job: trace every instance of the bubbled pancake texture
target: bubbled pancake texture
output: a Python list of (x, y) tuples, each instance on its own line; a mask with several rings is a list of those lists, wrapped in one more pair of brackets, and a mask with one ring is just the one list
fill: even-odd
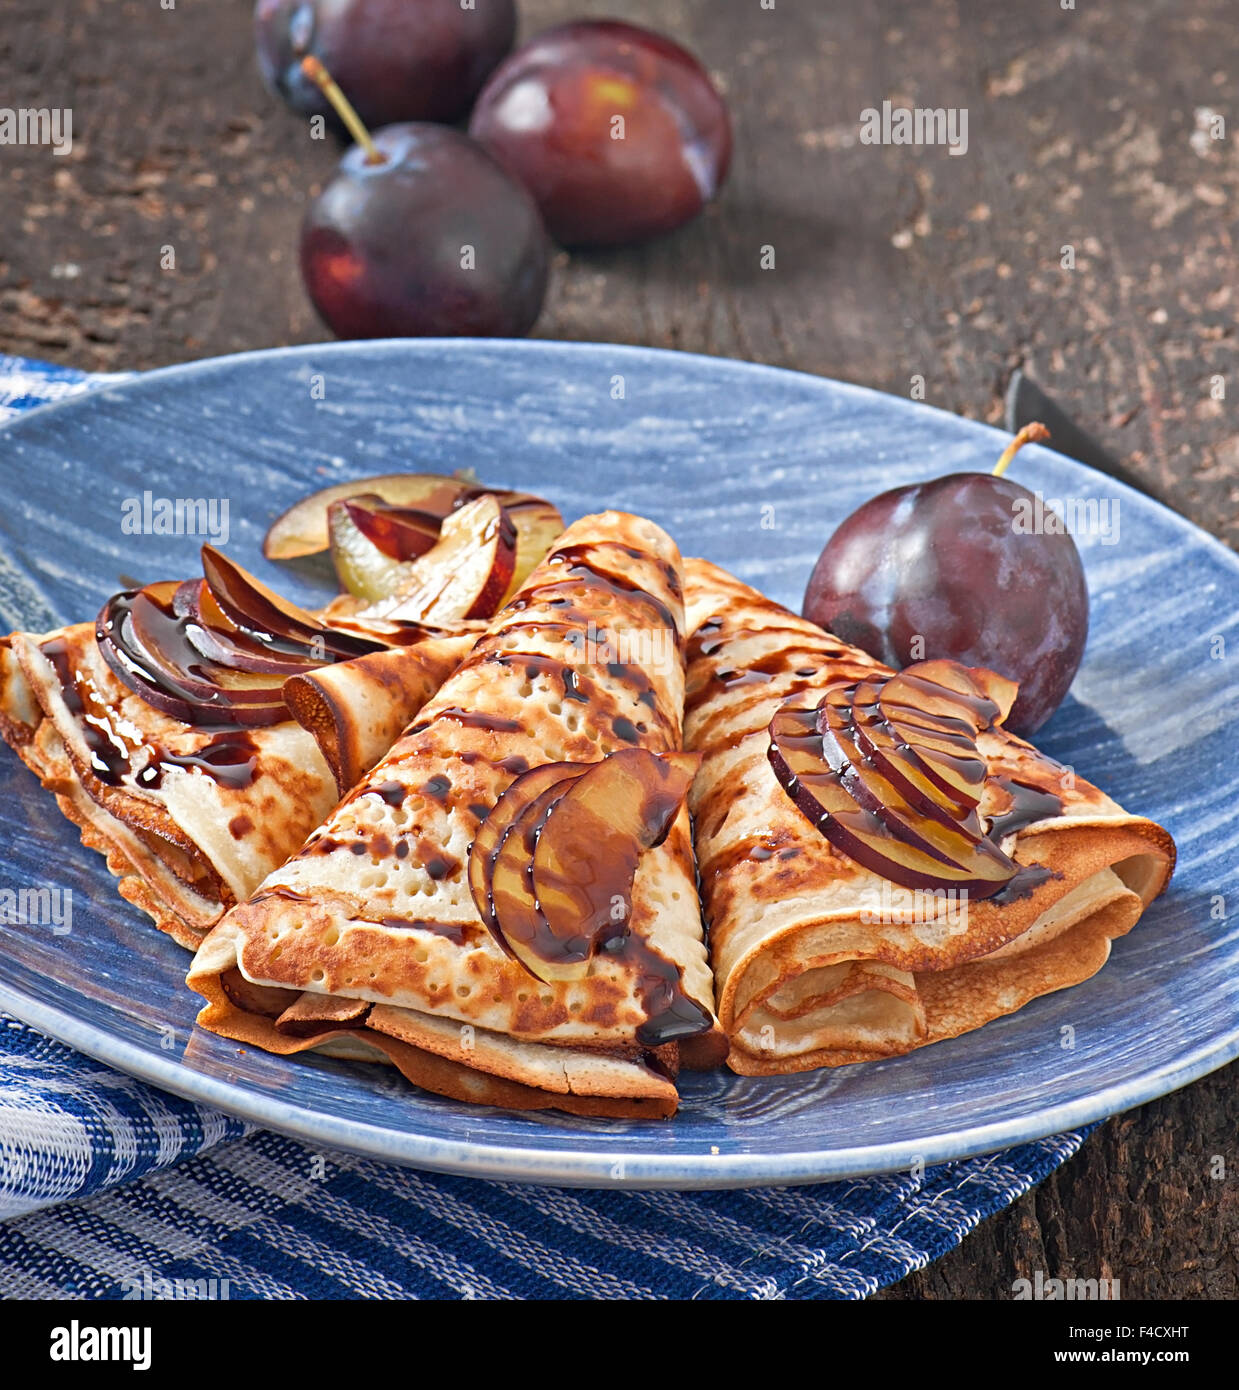
[[(887, 668), (769, 600), (716, 566), (692, 559), (685, 563), (689, 631), (685, 743), (705, 756), (691, 793), (698, 862), (722, 1023), (733, 1039), (733, 1065), (755, 1070), (736, 1047), (760, 1054), (773, 1070), (851, 1060), (897, 1052), (986, 1022), (1035, 996), (1077, 981), (1104, 964), (1109, 938), (1131, 928), (1143, 905), (1165, 884), (1174, 847), (1161, 827), (1128, 814), (1099, 789), (999, 728), (977, 740), (991, 776), (980, 806), (983, 815), (1004, 808), (1005, 793), (991, 779), (1002, 774), (1062, 798), (1063, 815), (1028, 827), (1003, 845), (1020, 862), (1048, 864), (1059, 876), (1004, 907), (984, 900), (925, 919), (924, 905), (909, 913), (883, 878), (834, 848), (789, 798), (769, 765), (769, 721), (781, 703), (796, 694), (813, 704), (831, 681), (889, 674)], [(977, 971), (968, 983), (923, 990), (918, 984), (924, 972), (947, 972), (1016, 942), (1028, 947), (1038, 940), (1034, 930), (1060, 899), (1077, 890), (1077, 910), (1054, 942), (1041, 942), (1037, 955)], [(834, 969), (848, 962), (881, 962), (884, 976), (863, 978), (861, 968)], [(1073, 952), (1067, 928), (1078, 932), (1079, 952)]]
[[(217, 735), (186, 725), (153, 707), (118, 680), (97, 649), (94, 625), (84, 622), (41, 637), (15, 633), (8, 641), (22, 662), (20, 670), (6, 662), (0, 707), (17, 707), (17, 683), (26, 679), (44, 717), (25, 737), (10, 721), (5, 735), (51, 790), (62, 793), (61, 809), (83, 829), (90, 825), (91, 847), (117, 856), (148, 889), (141, 905), (184, 944), (194, 944), (186, 924), (201, 920), (201, 899), (189, 890), (192, 883), (218, 903), (245, 897), (270, 870), (292, 853), (333, 804), (337, 795), (333, 779), (312, 737), (293, 721), (241, 731), (253, 742), (254, 774), (249, 785), (237, 787), (189, 768), (166, 767), (156, 788), (142, 785), (140, 774), (157, 756), (155, 748), (183, 757), (200, 754)], [(65, 706), (58, 678), (39, 648), (54, 636), (65, 641), (64, 664), (85, 700), (92, 724), (127, 754), (129, 766), (116, 786), (93, 775), (91, 753), (83, 738), (83, 719)], [(54, 759), (38, 751), (55, 747)]]
[[(523, 768), (558, 761), (591, 762), (633, 745), (660, 753), (680, 746), (683, 684), (679, 555), (670, 539), (651, 523), (618, 512), (577, 522), (389, 754), (288, 864), (267, 878), (254, 902), (234, 910), (224, 922), (237, 936), (240, 968), (254, 980), (386, 1002), (526, 1039), (607, 1046), (629, 1041), (649, 1014), (648, 979), (621, 954), (597, 959), (585, 980), (542, 985), (503, 953), (479, 918), (467, 882), (468, 851), (484, 816)], [(685, 992), (712, 1011), (712, 985), (702, 940), (687, 814), (683, 813), (664, 844), (643, 857), (634, 885), (630, 930), (681, 972)], [(600, 581), (570, 575), (556, 556), (584, 545)]]

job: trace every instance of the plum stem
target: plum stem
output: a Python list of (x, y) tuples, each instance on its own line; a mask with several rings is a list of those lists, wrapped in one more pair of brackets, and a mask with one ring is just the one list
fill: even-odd
[(367, 128), (344, 93), (318, 58), (309, 55), (302, 59), (301, 68), (304, 74), (316, 83), (336, 112), (355, 141), (365, 151), (365, 162), (369, 164), (385, 163), (384, 157), (375, 144)]
[(1001, 477), (1016, 454), (1023, 445), (1030, 442), (1043, 443), (1049, 441), (1051, 437), (1049, 429), (1039, 422), (1030, 422), (1017, 433), (1002, 454), (993, 470), (993, 476)]

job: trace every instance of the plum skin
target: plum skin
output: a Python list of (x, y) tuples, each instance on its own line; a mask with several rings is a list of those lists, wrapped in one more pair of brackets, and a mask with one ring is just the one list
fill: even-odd
[[(533, 191), (552, 237), (569, 247), (624, 245), (667, 233), (696, 216), (724, 182), (731, 158), (732, 132), (726, 105), (695, 56), (660, 34), (616, 20), (565, 23), (539, 34), (498, 65), (479, 96), (468, 129)], [(613, 138), (614, 117), (624, 116), (624, 138)]]
[[(385, 127), (372, 137), (385, 161), (372, 165), (359, 145), (347, 150), (335, 174), (308, 209), (301, 233), (301, 267), (308, 292), (323, 320), (339, 337), (428, 336), (510, 337), (527, 334), (540, 313), (549, 271), (549, 243), (533, 198), (476, 143), (451, 128), (420, 122)], [(462, 266), (465, 246), (473, 247), (474, 267)]]
[[(960, 473), (879, 494), (850, 515), (828, 541), (808, 582), (803, 608), (804, 616), (897, 670), (919, 659), (947, 658), (993, 670), (1019, 683), (1019, 694), (1006, 727), (1026, 736), (1041, 727), (1062, 701), (1080, 665), (1088, 635), (1088, 592), (1080, 555), (1069, 533), (1019, 534), (1015, 529), (1018, 502), (1035, 505), (1035, 495), (1011, 479), (980, 473)], [(923, 639), (924, 649), (911, 650), (916, 636)]]
[(371, 127), (412, 120), (451, 122), (464, 118), (491, 71), (511, 49), (516, 29), (515, 0), (474, 0), (473, 8), (465, 8), (459, 0), (256, 0), (254, 22), (260, 70), (268, 86), (300, 114), (335, 116), (319, 87), (301, 72), (300, 60), (311, 53), (325, 65), (353, 103), (365, 123)]

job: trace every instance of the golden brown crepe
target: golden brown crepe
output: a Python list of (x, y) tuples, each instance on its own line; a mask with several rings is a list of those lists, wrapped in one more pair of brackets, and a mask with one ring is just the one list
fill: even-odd
[(307, 674), (295, 675), (284, 683), (283, 692), (294, 718), (312, 735), (332, 772), (339, 796), (351, 789), (390, 749), (408, 723), (471, 649), (477, 634), (471, 631), (458, 635), (428, 636), (412, 648), (400, 647), (325, 666)]
[[(683, 611), (679, 554), (669, 536), (643, 518), (608, 511), (571, 526), (384, 760), (347, 796), (297, 855), (266, 878), (251, 900), (232, 909), (199, 949), (187, 982), (208, 1000), (198, 1023), (212, 1031), (283, 1054), (316, 1048), (357, 1056), (383, 1054), (419, 1087), (462, 1100), (613, 1116), (672, 1114), (677, 1103), (676, 1067), (720, 1062), (726, 1044), (714, 1019), (712, 986), (701, 929), (687, 810), (682, 807), (666, 839), (639, 859), (623, 946), (593, 957), (585, 978), (543, 983), (503, 950), (478, 913), (466, 875), (472, 840), (500, 797), (521, 773), (552, 762), (591, 764), (629, 748), (665, 753), (680, 747), (683, 694)], [(691, 1019), (691, 1029), (664, 1027), (671, 1016)]]
[(1176, 853), (1168, 832), (1149, 820), (1131, 815), (1096, 788), (998, 726), (977, 740), (988, 773), (980, 810), (984, 822), (1013, 808), (1009, 781), (1059, 798), (1062, 814), (1029, 822), (1000, 843), (1019, 865), (1045, 865), (1053, 875), (1012, 901), (962, 901), (903, 890), (834, 848), (783, 789), (768, 760), (770, 719), (789, 695), (822, 691), (835, 680), (890, 673), (871, 658), (769, 600), (716, 565), (693, 559), (685, 563), (689, 631), (685, 746), (705, 755), (690, 798), (720, 1020), (730, 1039), (729, 1065), (745, 1075), (791, 1072), (893, 1056), (976, 1028), (1049, 992), (1080, 982), (1104, 966), (1112, 939), (1127, 932), (1170, 878)]
[(264, 727), (203, 730), (156, 709), (117, 678), (99, 651), (92, 622), (41, 635), (18, 632), (0, 640), (0, 733), (54, 796), (64, 814), (80, 828), (83, 844), (104, 854), (122, 896), (149, 914), (159, 927), (191, 951), (228, 906), (246, 898), (266, 874), (298, 848), (339, 799), (334, 769), (361, 773), (373, 765), (470, 647), (474, 635), (442, 636), (323, 669), (319, 689), (308, 685), (298, 704), (314, 733), (290, 719)]

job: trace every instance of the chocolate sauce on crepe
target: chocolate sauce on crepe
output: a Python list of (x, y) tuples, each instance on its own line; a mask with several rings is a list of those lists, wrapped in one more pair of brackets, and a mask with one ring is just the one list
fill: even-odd
[[(333, 811), (318, 836), (270, 879), (310, 898), (313, 912), (274, 900), (240, 905), (216, 931), (232, 933), (257, 975), (304, 989), (301, 967), (325, 969), (324, 989), (384, 998), (365, 1019), (366, 1040), (401, 1039), (411, 1080), (459, 1098), (507, 1105), (547, 1103), (582, 1114), (668, 1114), (674, 1107), (674, 1044), (700, 1043), (693, 1058), (717, 1060), (721, 1051), (684, 818), (670, 847), (658, 842), (672, 826), (636, 840), (635, 859), (654, 859), (638, 874), (615, 839), (646, 807), (608, 779), (566, 840), (551, 820), (530, 825), (503, 798), (516, 781), (571, 769), (628, 767), (621, 759), (649, 758), (677, 769), (676, 821), (696, 761), (680, 753), (683, 632), (678, 555), (671, 540), (645, 519), (608, 513), (576, 523), (490, 627), (379, 768)], [(534, 956), (504, 949), (488, 918), (487, 893), (495, 903), (504, 895), (544, 956), (570, 947), (574, 921), (597, 935), (583, 961), (569, 953), (562, 970), (539, 974)], [(225, 952), (219, 951), (189, 981), (211, 1001), (203, 1023), (230, 1036), (250, 1028), (225, 1009), (215, 984)], [(273, 954), (283, 924), (300, 925), (297, 953)], [(545, 921), (530, 918), (538, 898), (525, 871), (541, 848), (537, 873)], [(507, 848), (489, 883), (475, 881), (478, 866)], [(390, 804), (379, 788), (396, 781), (408, 791), (399, 807)], [(428, 1052), (453, 1066), (423, 1067)], [(460, 897), (465, 878), (477, 918)], [(375, 925), (350, 934), (348, 920)], [(353, 841), (372, 851), (353, 860)]]
[[(1062, 799), (1055, 794), (1025, 785), (1003, 775), (990, 779), (991, 785), (1000, 787), (1010, 797), (1010, 807), (989, 818), (989, 837), (997, 844), (1005, 837), (1017, 833), (1029, 824), (1059, 816), (1063, 808)], [(1043, 883), (1056, 876), (1053, 871), (1040, 865), (1022, 865), (1010, 883), (990, 900), (1000, 905), (1010, 903), (1029, 895)]]
[[(1068, 787), (1053, 780), (1035, 749), (1004, 732), (1001, 716), (1016, 694), (1003, 678), (937, 665), (930, 684), (882, 666), (708, 562), (689, 560), (686, 567), (690, 638), (685, 746), (704, 756), (690, 795), (720, 1021), (729, 1038), (728, 1065), (745, 1076), (776, 1075), (892, 1057), (971, 1031), (1039, 996), (1078, 983), (1103, 967), (1110, 941), (1130, 929), (1169, 876), (1174, 847), (1161, 827), (1127, 813), (1080, 778)], [(812, 828), (837, 813), (852, 818), (834, 837)], [(752, 860), (783, 842), (800, 851), (795, 859)], [(776, 673), (769, 682), (743, 680), (756, 671)]]
[(1001, 788), (1010, 798), (1010, 807), (989, 818), (989, 837), (997, 842), (1035, 822), (1056, 817), (1062, 813), (1063, 800), (1055, 794), (1017, 782), (1008, 777), (999, 776), (991, 779), (991, 784)]
[(154, 745), (152, 761), (137, 774), (136, 781), (145, 788), (152, 789), (161, 786), (163, 769), (174, 768), (199, 771), (231, 790), (239, 791), (251, 785), (257, 774), (258, 749), (253, 738), (249, 733), (237, 731), (217, 734), (204, 746), (192, 753), (178, 755)]
[(110, 786), (118, 786), (131, 770), (130, 755), (112, 733), (106, 710), (87, 692), (82, 689), (73, 673), (68, 645), (63, 638), (54, 638), (41, 645), (40, 650), (52, 665), (57, 677), (62, 698), (71, 716), (78, 721), (84, 741), (90, 754), (92, 772), (99, 781)]

